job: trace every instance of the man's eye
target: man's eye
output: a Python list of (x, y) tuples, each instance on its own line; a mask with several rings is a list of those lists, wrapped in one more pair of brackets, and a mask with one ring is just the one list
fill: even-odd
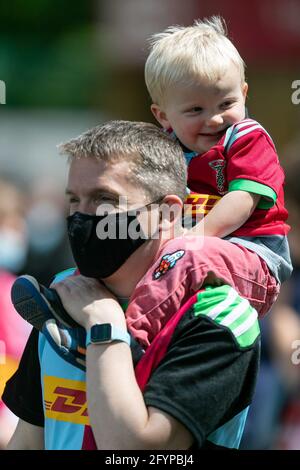
[(94, 198), (94, 203), (97, 205), (105, 204), (109, 204), (115, 207), (116, 205), (117, 207), (117, 201), (112, 198), (113, 197), (107, 196), (98, 196)]
[(72, 204), (77, 203), (80, 201), (76, 198), (72, 197), (69, 199), (69, 203)]
[(110, 197), (106, 196), (97, 196), (93, 199), (97, 202), (112, 202), (112, 199)]

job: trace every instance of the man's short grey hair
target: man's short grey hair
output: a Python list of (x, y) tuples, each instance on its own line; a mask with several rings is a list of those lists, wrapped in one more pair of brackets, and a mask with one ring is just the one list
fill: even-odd
[(199, 83), (199, 80), (204, 80), (209, 83), (218, 81), (229, 67), (236, 66), (239, 70), (242, 87), (245, 81), (245, 64), (238, 51), (227, 36), (227, 29), (224, 19), (218, 16), (213, 16), (202, 20), (196, 20), (192, 26), (171, 26), (162, 32), (155, 34), (149, 39), (150, 47), (150, 52), (145, 65), (145, 79), (148, 90), (153, 102), (159, 105), (164, 104), (164, 99), (167, 91), (173, 85), (183, 84), (187, 85)]
[(185, 196), (187, 175), (184, 155), (180, 145), (167, 134), (154, 124), (141, 122), (123, 121), (119, 120), (105, 123), (89, 130), (78, 137), (59, 145), (60, 153), (68, 155), (70, 160), (77, 158), (95, 158), (112, 164), (121, 160), (127, 160), (130, 171), (130, 182), (142, 188), (153, 200), (157, 200), (169, 194), (178, 195), (184, 202)]

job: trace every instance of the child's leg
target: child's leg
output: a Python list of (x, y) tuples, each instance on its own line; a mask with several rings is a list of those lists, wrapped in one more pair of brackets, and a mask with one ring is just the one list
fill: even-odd
[[(139, 338), (143, 344), (148, 345), (157, 333), (174, 313), (179, 310), (185, 301), (203, 286), (227, 284), (235, 288), (240, 295), (248, 300), (261, 316), (267, 313), (278, 296), (279, 288), (276, 281), (270, 273), (266, 264), (257, 254), (243, 247), (215, 237), (184, 237), (175, 239), (165, 245), (152, 269), (150, 269), (138, 285), (131, 299), (126, 314), (128, 327), (134, 336)], [(165, 267), (158, 278), (155, 274), (163, 262)], [(174, 263), (167, 262), (175, 259)]]

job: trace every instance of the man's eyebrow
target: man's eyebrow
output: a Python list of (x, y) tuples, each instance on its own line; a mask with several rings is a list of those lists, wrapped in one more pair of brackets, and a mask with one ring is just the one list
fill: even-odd
[[(108, 187), (103, 186), (101, 187), (92, 188), (88, 191), (89, 193), (89, 195), (96, 195), (103, 194), (114, 197), (115, 198), (119, 198), (120, 196), (120, 194), (112, 189)], [(76, 195), (76, 192), (72, 191), (70, 188), (66, 188), (65, 193), (67, 195)]]

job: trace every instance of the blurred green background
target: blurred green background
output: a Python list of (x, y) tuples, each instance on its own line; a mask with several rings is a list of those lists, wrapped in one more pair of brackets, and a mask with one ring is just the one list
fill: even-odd
[(9, 2), (2, 2), (0, 14), (1, 23), (0, 36), (0, 79), (6, 83), (6, 108), (41, 109), (63, 109), (100, 111), (104, 116), (140, 120), (152, 120), (149, 110), (149, 100), (143, 81), (143, 64), (147, 53), (146, 38), (170, 24), (189, 24), (195, 18), (217, 14), (223, 15), (228, 25), (229, 35), (239, 49), (247, 65), (247, 77), (250, 87), (248, 104), (250, 112), (270, 130), (280, 151), (298, 133), (300, 108), (291, 103), (291, 83), (300, 77), (300, 34), (297, 26), (300, 15), (300, 2), (296, 0), (279, 1), (275, 0), (252, 0), (251, 6), (246, 2), (212, 0), (208, 1), (186, 0), (91, 0), (74, 2), (70, 0), (13, 0)]

